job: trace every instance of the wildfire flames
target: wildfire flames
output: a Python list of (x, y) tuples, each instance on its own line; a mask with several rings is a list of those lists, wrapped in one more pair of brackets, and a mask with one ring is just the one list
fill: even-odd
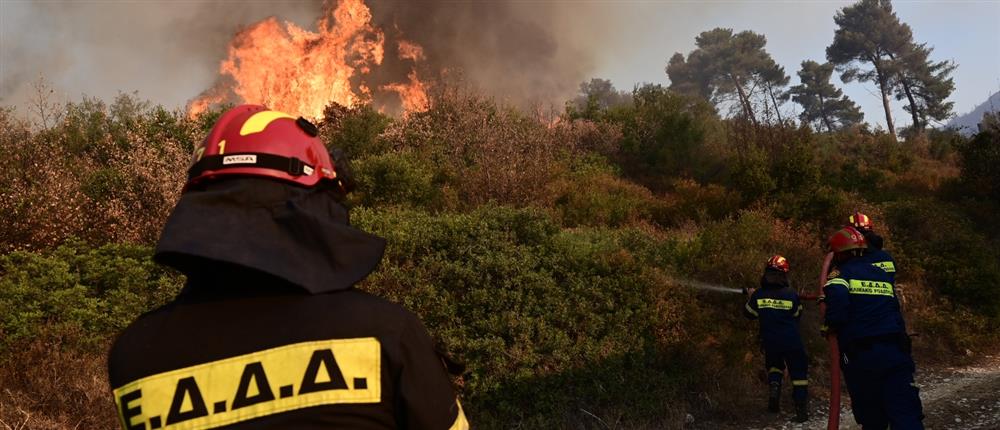
[(386, 34), (372, 23), (372, 13), (362, 0), (331, 0), (325, 6), (326, 13), (317, 21), (317, 32), (306, 30), (289, 22), (281, 22), (272, 17), (252, 25), (239, 32), (230, 43), (227, 58), (219, 67), (220, 78), (214, 86), (189, 103), (188, 114), (194, 116), (219, 103), (240, 102), (263, 104), (273, 109), (320, 119), (325, 107), (332, 102), (349, 107), (372, 100), (376, 94), (395, 93), (404, 112), (424, 111), (428, 108), (427, 86), (418, 76), (417, 65), (426, 59), (422, 47), (410, 41), (398, 40), (395, 45), (397, 56), (410, 70), (398, 74), (397, 81), (370, 85), (368, 76), (383, 64), (385, 58)]

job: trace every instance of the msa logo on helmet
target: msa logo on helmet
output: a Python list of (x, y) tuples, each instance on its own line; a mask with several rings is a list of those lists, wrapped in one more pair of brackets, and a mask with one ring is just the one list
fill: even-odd
[(218, 427), (273, 414), (319, 405), (377, 403), (381, 401), (381, 361), (380, 344), (376, 338), (359, 338), (298, 343), (198, 365), (150, 376), (127, 384), (114, 390), (120, 418), (127, 429), (202, 429)]
[(252, 154), (243, 154), (241, 155), (231, 155), (223, 157), (222, 165), (243, 164), (257, 164), (257, 156)]

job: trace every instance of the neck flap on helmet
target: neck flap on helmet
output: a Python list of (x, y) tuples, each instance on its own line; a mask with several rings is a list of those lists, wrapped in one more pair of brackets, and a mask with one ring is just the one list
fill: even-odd
[(155, 261), (175, 268), (191, 278), (211, 272), (215, 264), (237, 265), (275, 276), (315, 294), (347, 289), (363, 279), (376, 268), (384, 253), (385, 243), (383, 239), (349, 226), (347, 210), (337, 201), (333, 192), (318, 188), (308, 189), (265, 179), (235, 178), (211, 183), (200, 190), (185, 192), (167, 221), (154, 255)]

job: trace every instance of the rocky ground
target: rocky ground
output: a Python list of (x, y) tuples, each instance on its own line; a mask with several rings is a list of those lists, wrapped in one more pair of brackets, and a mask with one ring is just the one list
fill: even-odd
[[(920, 389), (926, 417), (924, 423), (927, 430), (943, 430), (1000, 429), (1000, 356), (985, 356), (979, 364), (965, 367), (934, 368), (918, 373), (916, 379)], [(691, 428), (703, 429), (748, 430), (808, 430), (825, 429), (827, 425), (827, 404), (825, 400), (812, 402), (812, 420), (802, 424), (789, 422), (792, 416), (790, 404), (784, 405), (784, 412), (778, 416), (764, 416), (752, 417), (739, 423), (719, 423), (694, 419)], [(845, 387), (845, 395), (841, 415), (841, 429), (860, 430), (860, 426), (856, 425), (850, 412)]]

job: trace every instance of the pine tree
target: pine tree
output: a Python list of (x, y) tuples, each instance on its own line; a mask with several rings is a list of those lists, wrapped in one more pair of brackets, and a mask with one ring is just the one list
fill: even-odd
[(733, 29), (718, 28), (700, 33), (696, 38), (696, 49), (688, 54), (686, 60), (681, 53), (675, 53), (665, 69), (671, 81), (670, 90), (700, 96), (718, 105), (734, 100), (739, 103), (742, 114), (753, 123), (758, 124), (755, 99), (761, 99), (766, 107), (769, 101), (776, 106), (783, 95), (781, 90), (789, 81), (783, 70), (764, 49), (766, 38), (762, 35), (749, 31), (734, 34)]
[(923, 44), (910, 44), (898, 55), (894, 56), (899, 73), (896, 78), (897, 83), (901, 91), (897, 91), (896, 100), (908, 100), (908, 105), (903, 108), (910, 114), (913, 120), (913, 129), (919, 132), (927, 126), (930, 120), (941, 121), (946, 120), (952, 116), (954, 103), (946, 101), (954, 90), (954, 80), (950, 76), (957, 66), (951, 61), (932, 62), (929, 57), (933, 49)]
[[(908, 25), (901, 23), (895, 14), (889, 0), (862, 0), (852, 5), (844, 8), (837, 13), (834, 20), (838, 27), (833, 42), (826, 50), (827, 59), (842, 71), (841, 79), (845, 82), (850, 82), (855, 80), (873, 82), (880, 89), (888, 130), (894, 137), (896, 133), (891, 111), (890, 99), (895, 93), (896, 79), (901, 63), (894, 59), (912, 44), (912, 32)], [(870, 64), (872, 69), (862, 69), (863, 64)]]
[(790, 87), (790, 93), (793, 101), (801, 105), (803, 110), (799, 117), (803, 123), (814, 124), (818, 130), (823, 126), (830, 132), (859, 123), (864, 117), (857, 105), (829, 82), (835, 67), (831, 63), (820, 64), (811, 60), (802, 62), (802, 69), (797, 73), (802, 84)]

